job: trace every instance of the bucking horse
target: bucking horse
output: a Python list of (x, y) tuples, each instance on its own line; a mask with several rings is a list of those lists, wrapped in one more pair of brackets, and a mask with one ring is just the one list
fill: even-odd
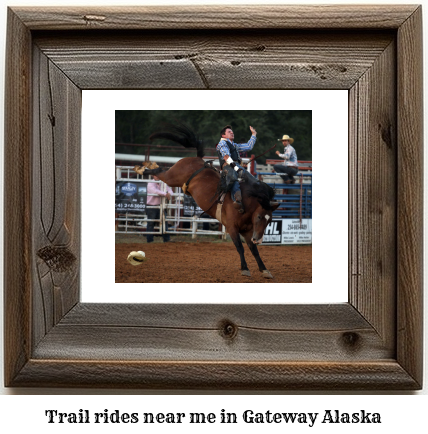
[(181, 187), (185, 193), (193, 197), (198, 206), (207, 214), (224, 225), (232, 240), (240, 256), (241, 262), (241, 275), (251, 277), (244, 254), (244, 249), (240, 236), (244, 238), (259, 267), (265, 278), (273, 279), (272, 275), (266, 268), (259, 254), (257, 245), (261, 244), (266, 226), (272, 221), (272, 213), (280, 204), (273, 201), (274, 195), (274, 189), (246, 172), (240, 185), (244, 210), (242, 215), (233, 205), (227, 178), (229, 174), (224, 169), (221, 173), (212, 165), (212, 161), (203, 161), (204, 153), (203, 144), (192, 130), (182, 124), (177, 126), (169, 126), (167, 131), (157, 132), (150, 135), (150, 140), (161, 138), (170, 140), (187, 148), (194, 148), (197, 153), (197, 157), (186, 157), (180, 160), (167, 170), (144, 163), (143, 166), (135, 166), (134, 170), (140, 174), (154, 175), (171, 187)]

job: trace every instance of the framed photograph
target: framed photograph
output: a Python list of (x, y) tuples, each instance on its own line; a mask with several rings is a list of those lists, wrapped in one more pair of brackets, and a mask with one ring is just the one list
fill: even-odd
[[(347, 302), (348, 236), (348, 90), (253, 90), (126, 90), (85, 90), (82, 94), (83, 115), (82, 120), (82, 263), (81, 276), (85, 284), (82, 288), (80, 300), (84, 302), (135, 303), (215, 303), (243, 304), (334, 303)], [(155, 243), (146, 243), (146, 230), (140, 226), (140, 214), (133, 213), (128, 227), (121, 219), (118, 232), (113, 234), (110, 219), (98, 218), (94, 226), (94, 212), (100, 212), (111, 200), (111, 188), (97, 188), (100, 178), (94, 179), (94, 167), (111, 168), (114, 151), (116, 156), (116, 166), (129, 167), (121, 169), (122, 182), (147, 185), (147, 180), (136, 181), (135, 164), (141, 164), (149, 151), (150, 160), (162, 164), (167, 158), (171, 165), (184, 156), (196, 156), (195, 149), (186, 150), (178, 144), (179, 155), (170, 156), (173, 142), (149, 141), (148, 137), (160, 126), (165, 126), (164, 119), (191, 127), (203, 142), (206, 159), (219, 162), (212, 144), (218, 142), (221, 128), (229, 122), (233, 122), (238, 144), (247, 141), (251, 135), (248, 124), (257, 128), (257, 142), (250, 154), (266, 154), (257, 160), (256, 174), (276, 190), (275, 200), (296, 200), (300, 194), (302, 209), (295, 203), (294, 208), (278, 210), (270, 227), (277, 225), (275, 233), (289, 232), (304, 234), (312, 233), (312, 207), (316, 212), (314, 230), (317, 242), (304, 244), (301, 238), (296, 245), (279, 238), (270, 246), (269, 226), (258, 250), (264, 263), (275, 278), (266, 280), (244, 240), (245, 257), (252, 276), (242, 276), (239, 254), (232, 242), (222, 242), (217, 232), (199, 225), (197, 238), (192, 239), (192, 227), (175, 229), (174, 224), (182, 222), (186, 215), (176, 217), (176, 198), (168, 202), (169, 224), (168, 234), (174, 243), (164, 244), (161, 236), (155, 236)], [(283, 148), (278, 140), (286, 131), (292, 133), (298, 158), (303, 166), (309, 159), (321, 167), (334, 167), (334, 171), (327, 170), (316, 174), (316, 184), (323, 192), (312, 199), (312, 172), (301, 170), (293, 189), (284, 194), (281, 177), (273, 174), (265, 164)], [(132, 267), (127, 259), (129, 252), (143, 250), (147, 259), (143, 266)], [(329, 146), (335, 153), (327, 153), (322, 146), (311, 147), (312, 137), (328, 137)], [(296, 220), (285, 220), (287, 216), (298, 216), (301, 211), (302, 231), (295, 229)], [(92, 251), (103, 251), (103, 261), (88, 261)], [(116, 251), (115, 256), (107, 254), (113, 244)], [(325, 285), (325, 274), (329, 274), (329, 286)], [(267, 287), (260, 292), (260, 282)], [(228, 101), (228, 109), (224, 110), (224, 101)], [(274, 146), (270, 156), (265, 152)], [(318, 259), (312, 265), (312, 255)], [(124, 145), (133, 140), (134, 146)], [(183, 197), (182, 189), (175, 192)], [(108, 174), (104, 168), (102, 178)], [(136, 155), (136, 149), (144, 153)], [(311, 229), (305, 232), (305, 224)]]
[[(8, 8), (6, 60), (4, 251), (5, 325), (5, 382), (7, 387), (62, 387), (167, 389), (338, 390), (416, 390), (422, 388), (423, 131), (422, 106), (422, 9), (418, 5), (238, 6)], [(81, 156), (82, 90), (140, 90), (318, 90), (346, 90), (348, 94), (348, 240), (347, 301), (339, 303), (271, 304), (231, 303), (227, 297), (220, 303), (82, 303), (80, 294), (87, 283), (81, 273), (82, 261), (97, 261), (100, 252), (82, 254), (81, 217)], [(232, 24), (217, 20), (220, 13), (234, 16)], [(314, 137), (314, 146), (329, 146), (328, 142)], [(331, 281), (326, 273), (325, 286)]]

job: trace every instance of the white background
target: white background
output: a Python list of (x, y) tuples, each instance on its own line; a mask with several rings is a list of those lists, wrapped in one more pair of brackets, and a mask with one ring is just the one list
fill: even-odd
[[(168, 396), (163, 396), (166, 392), (156, 392), (154, 396), (148, 396), (142, 391), (118, 391), (67, 389), (0, 389), (4, 395), (0, 397), (0, 422), (2, 431), (7, 432), (23, 429), (57, 433), (76, 431), (95, 433), (102, 429), (103, 433), (110, 430), (117, 432), (190, 432), (218, 432), (218, 424), (203, 427), (184, 425), (182, 427), (161, 425), (150, 427), (138, 425), (130, 426), (105, 425), (101, 428), (91, 425), (46, 425), (44, 409), (57, 409), (61, 411), (77, 411), (81, 408), (88, 408), (92, 411), (101, 411), (107, 408), (111, 410), (118, 409), (123, 412), (143, 411), (200, 411), (217, 413), (223, 408), (230, 412), (240, 413), (245, 409), (281, 411), (320, 412), (326, 409), (338, 409), (342, 411), (356, 411), (363, 409), (380, 412), (383, 418), (381, 425), (318, 425), (313, 427), (311, 432), (332, 432), (355, 431), (364, 428), (366, 432), (390, 433), (394, 430), (409, 432), (423, 432), (426, 427), (426, 410), (428, 406), (427, 391), (428, 375), (425, 363), (425, 386), (422, 392), (409, 393), (406, 397), (405, 392), (388, 394), (391, 396), (369, 391), (364, 397), (354, 391), (341, 394), (328, 393), (296, 394), (286, 391), (253, 395), (246, 395), (230, 392), (209, 391), (201, 396), (194, 396), (191, 391), (182, 396), (173, 391), (168, 391)], [(108, 5), (124, 3), (117, 0), (77, 0), (73, 2), (40, 0), (24, 1), (9, 0), (8, 5)], [(261, 426), (239, 425), (239, 427), (254, 432), (291, 432), (301, 430), (309, 430), (307, 426), (298, 427), (279, 425), (265, 425)], [(4, 78), (4, 45), (6, 22), (6, 10), (4, 5), (0, 10), (1, 18), (0, 77)], [(307, 4), (344, 3), (364, 3), (385, 4), (398, 3), (415, 4), (413, 1), (387, 1), (377, 0), (364, 2), (356, 0), (350, 2), (336, 1), (312, 0)], [(126, 0), (126, 4), (218, 4), (218, 1), (187, 2), (181, 1), (154, 1), (150, 2)], [(221, 425), (222, 432), (236, 432), (237, 425)], [(260, 3), (249, 0), (226, 2), (237, 4)], [(0, 122), (0, 140), (3, 147), (3, 123)], [(424, 59), (428, 58), (426, 50), (428, 46), (425, 36)], [(424, 30), (428, 28), (425, 8), (424, 15)], [(427, 87), (425, 84), (424, 99), (426, 105), (427, 97)], [(0, 104), (0, 118), (3, 119), (3, 105)], [(3, 102), (3, 89), (0, 85), (0, 95)], [(269, 0), (271, 4), (284, 2)], [(425, 324), (425, 342), (428, 332)], [(231, 19), (226, 16), (218, 19)], [(428, 308), (425, 300), (425, 313)], [(0, 388), (3, 381), (0, 377)], [(4, 355), (0, 354), (1, 362)], [(428, 111), (424, 109), (425, 117)], [(4, 256), (1, 249), (0, 256)]]
[[(323, 91), (285, 91), (270, 90), (247, 91), (243, 90), (143, 91), (83, 91), (83, 143), (82, 150), (83, 172), (82, 192), (83, 200), (82, 300), (86, 302), (133, 302), (222, 303), (280, 303), (335, 303), (348, 301), (348, 209), (347, 204), (348, 180), (348, 94), (347, 90)], [(313, 283), (248, 283), (204, 284), (202, 291), (200, 283), (174, 284), (115, 283), (114, 233), (109, 212), (94, 225), (94, 195), (99, 209), (106, 204), (112, 204), (114, 190), (109, 173), (101, 173), (99, 188), (93, 181), (93, 161), (98, 167), (113, 168), (115, 110), (195, 109), (206, 110), (223, 109), (227, 99), (228, 109), (289, 110), (312, 110), (313, 128), (313, 158), (314, 164), (313, 187)], [(231, 265), (239, 275), (239, 255), (233, 248), (233, 254), (230, 258)], [(103, 261), (95, 262), (91, 259), (93, 252), (103, 252)], [(246, 248), (247, 261), (250, 265), (254, 263), (254, 258)], [(293, 133), (278, 127), (277, 136)], [(299, 156), (299, 140), (296, 136), (294, 146)], [(144, 281), (144, 263), (139, 268)], [(176, 263), (170, 266), (179, 269), (179, 258)], [(258, 139), (262, 142), (263, 138), (259, 133)], [(216, 254), (214, 245), (212, 255)], [(261, 126), (253, 125), (256, 130)], [(251, 134), (248, 128), (248, 140)], [(145, 244), (140, 244), (143, 251)]]

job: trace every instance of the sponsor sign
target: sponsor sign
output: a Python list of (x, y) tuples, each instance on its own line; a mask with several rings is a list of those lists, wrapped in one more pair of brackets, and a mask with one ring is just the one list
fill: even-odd
[(120, 182), (116, 182), (116, 193), (115, 208), (116, 212), (123, 213), (129, 212), (136, 213), (141, 213), (145, 212), (147, 201), (147, 183)]
[(268, 224), (265, 230), (263, 238), (263, 244), (312, 244), (312, 219), (303, 219), (300, 223), (300, 219), (275, 219)]
[(272, 220), (267, 226), (264, 233), (263, 240), (263, 244), (281, 244), (282, 236), (282, 220)]
[(312, 219), (302, 219), (300, 222), (300, 219), (282, 219), (282, 244), (312, 244)]
[(183, 208), (185, 217), (193, 217), (194, 215), (199, 216), (203, 213), (203, 210), (198, 206), (192, 196), (184, 195)]

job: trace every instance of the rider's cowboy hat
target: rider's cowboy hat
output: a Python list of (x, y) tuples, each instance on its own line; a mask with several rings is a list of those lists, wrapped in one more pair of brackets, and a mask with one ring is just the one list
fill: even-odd
[(283, 135), (282, 139), (278, 139), (278, 141), (283, 141), (288, 140), (290, 143), (291, 145), (294, 141), (294, 139), (289, 137), (288, 135)]

